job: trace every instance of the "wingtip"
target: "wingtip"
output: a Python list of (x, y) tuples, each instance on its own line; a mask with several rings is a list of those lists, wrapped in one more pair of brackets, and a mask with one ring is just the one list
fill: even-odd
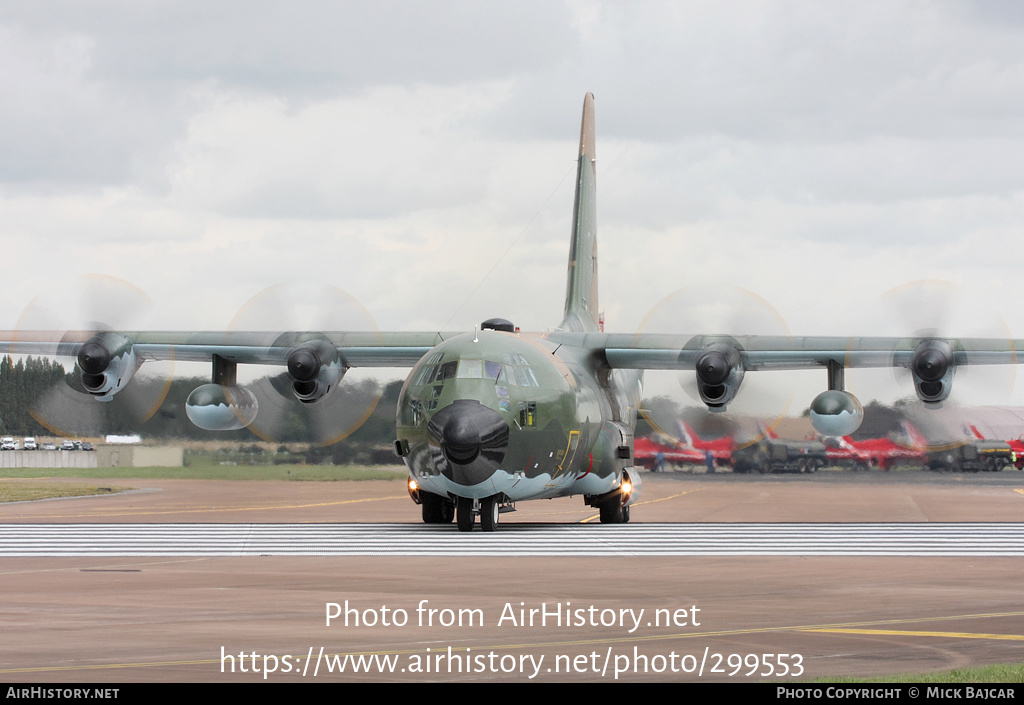
[(592, 159), (596, 157), (595, 146), (594, 109), (594, 97), (593, 93), (588, 92), (585, 96), (581, 129), (580, 146), (580, 157), (586, 156)]

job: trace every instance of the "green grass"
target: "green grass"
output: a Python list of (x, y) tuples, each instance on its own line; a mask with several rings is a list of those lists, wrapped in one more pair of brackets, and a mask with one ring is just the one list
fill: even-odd
[(102, 487), (86, 485), (73, 485), (26, 481), (1, 481), (0, 486), (0, 503), (27, 501), (56, 498), (90, 496), (104, 494), (115, 494), (133, 488), (123, 487)]
[(996, 665), (919, 674), (904, 674), (866, 678), (821, 678), (809, 682), (820, 683), (941, 683), (964, 684), (991, 683), (1024, 683), (1024, 664), (1002, 664)]
[(148, 467), (144, 468), (122, 467), (96, 468), (19, 468), (0, 471), (0, 477), (33, 478), (58, 477), (128, 479), (200, 479), (249, 481), (261, 480), (326, 481), (382, 480), (404, 481), (406, 476), (404, 468), (380, 469), (357, 466), (281, 465), (251, 466), (222, 465), (210, 462), (199, 462), (186, 467)]

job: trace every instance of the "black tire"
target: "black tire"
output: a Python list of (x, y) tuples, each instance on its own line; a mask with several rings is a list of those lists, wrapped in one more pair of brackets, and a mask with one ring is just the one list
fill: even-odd
[(500, 503), (497, 497), (489, 497), (480, 501), (480, 522), (482, 531), (487, 532), (493, 532), (497, 529)]
[(456, 517), (458, 528), (460, 532), (468, 532), (472, 531), (474, 522), (472, 507), (472, 499), (459, 497), (456, 506)]
[(601, 523), (610, 524), (614, 524), (623, 523), (623, 507), (621, 503), (621, 499), (617, 494), (607, 500), (599, 506)]
[(629, 523), (630, 519), (630, 507), (631, 506), (627, 505), (622, 508), (622, 523)]
[(454, 507), (452, 503), (449, 499), (430, 493), (422, 492), (420, 497), (421, 501), (422, 517), (424, 523), (431, 524), (446, 524), (451, 522), (454, 517)]

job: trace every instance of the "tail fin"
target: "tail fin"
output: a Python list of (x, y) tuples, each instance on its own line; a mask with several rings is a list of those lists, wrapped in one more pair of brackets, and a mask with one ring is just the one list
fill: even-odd
[(905, 420), (901, 422), (901, 426), (910, 443), (911, 447), (919, 449), (923, 449), (928, 447), (928, 441), (920, 433), (914, 425)]
[(596, 237), (596, 168), (593, 94), (587, 93), (584, 102), (570, 250), (565, 308), (565, 315), (561, 329), (592, 333), (600, 329), (598, 302), (597, 244)]

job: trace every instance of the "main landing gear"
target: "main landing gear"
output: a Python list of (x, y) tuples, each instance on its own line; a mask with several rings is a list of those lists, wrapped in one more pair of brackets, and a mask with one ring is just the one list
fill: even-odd
[(423, 522), (427, 524), (449, 524), (455, 516), (456, 510), (454, 502), (446, 497), (442, 497), (434, 494), (424, 492), (420, 494), (420, 498)]
[(600, 519), (601, 523), (628, 523), (630, 516), (630, 507), (627, 505), (623, 507), (621, 495), (617, 493), (598, 505), (600, 513)]
[(589, 495), (584, 498), (586, 505), (598, 508), (601, 524), (619, 524), (628, 523), (630, 519), (630, 509), (629, 502), (633, 492), (639, 488), (639, 476), (631, 468), (623, 470), (621, 484), (617, 489), (602, 495)]

